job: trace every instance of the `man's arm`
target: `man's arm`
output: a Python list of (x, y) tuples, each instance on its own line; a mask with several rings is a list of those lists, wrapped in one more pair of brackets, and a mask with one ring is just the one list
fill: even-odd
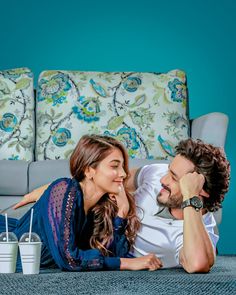
[(129, 192), (133, 192), (137, 189), (136, 184), (136, 176), (137, 172), (141, 169), (139, 168), (135, 168), (130, 170), (130, 174), (126, 184), (126, 187)]
[(14, 206), (13, 209), (16, 209), (30, 203), (36, 202), (42, 195), (46, 189), (47, 189), (50, 184), (47, 184), (35, 189), (31, 192), (25, 195), (24, 195), (23, 199)]
[[(201, 210), (197, 212), (193, 207), (190, 206), (183, 209), (184, 222), (183, 235), (183, 246), (180, 252), (180, 262), (185, 270), (190, 273), (201, 272), (209, 272), (214, 263), (215, 257), (215, 251), (208, 233), (204, 225)], [(180, 185), (183, 197), (183, 201), (188, 199), (196, 195), (198, 196), (202, 190), (204, 182), (204, 176), (195, 172), (185, 175), (180, 181)]]

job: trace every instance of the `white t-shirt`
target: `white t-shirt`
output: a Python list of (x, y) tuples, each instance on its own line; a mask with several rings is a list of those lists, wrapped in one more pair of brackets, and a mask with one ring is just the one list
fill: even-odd
[[(157, 202), (156, 198), (161, 188), (160, 180), (162, 176), (166, 174), (168, 169), (168, 164), (152, 164), (143, 167), (139, 172), (137, 179), (137, 189), (135, 192), (136, 203), (138, 207), (138, 214), (141, 220), (141, 228), (136, 238), (134, 248), (131, 254), (138, 257), (151, 253), (156, 254), (161, 259), (164, 268), (179, 267), (179, 252), (183, 245), (183, 220), (177, 220), (170, 214), (168, 208), (165, 208)], [(203, 221), (215, 249), (219, 237), (214, 232), (214, 228), (216, 224), (213, 214), (209, 212), (203, 215)], [(163, 212), (167, 212), (164, 215)]]

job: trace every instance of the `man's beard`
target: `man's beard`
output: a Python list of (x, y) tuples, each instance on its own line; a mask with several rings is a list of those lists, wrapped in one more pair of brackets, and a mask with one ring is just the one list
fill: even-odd
[(162, 205), (169, 208), (181, 208), (182, 200), (182, 196), (180, 199), (180, 197), (176, 195), (172, 195), (171, 192), (170, 188), (164, 185), (162, 185), (162, 186), (165, 190), (169, 192), (169, 195), (167, 200), (166, 201), (162, 201), (162, 199), (160, 199), (161, 195), (161, 191), (157, 196), (157, 202)]

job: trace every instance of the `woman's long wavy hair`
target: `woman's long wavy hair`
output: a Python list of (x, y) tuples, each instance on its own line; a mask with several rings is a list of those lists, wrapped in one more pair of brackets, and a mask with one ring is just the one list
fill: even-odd
[(204, 143), (200, 140), (195, 141), (191, 139), (187, 139), (180, 142), (176, 148), (176, 153), (184, 157), (192, 162), (195, 166), (195, 171), (199, 173), (204, 175), (205, 181), (203, 188), (209, 195), (209, 198), (204, 198), (204, 207), (208, 209), (208, 211), (216, 211), (222, 206), (221, 204), (224, 199), (224, 196), (227, 192), (229, 188), (230, 172), (230, 164), (226, 158), (224, 151), (220, 148), (212, 146), (214, 145)]
[[(124, 170), (126, 174), (126, 178), (124, 181), (124, 188), (126, 185), (127, 179), (129, 175), (128, 160), (128, 155), (123, 145), (117, 140), (111, 137), (96, 135), (85, 135), (80, 140), (70, 158), (70, 167), (71, 175), (80, 183), (85, 177), (85, 170), (89, 167), (96, 168), (100, 162), (104, 159), (115, 149), (119, 149), (122, 153), (124, 160)], [(94, 207), (90, 209), (94, 217), (94, 226), (92, 235), (90, 239), (90, 244), (91, 248), (95, 248), (100, 250), (105, 255), (109, 254), (108, 248), (113, 239), (113, 218), (117, 215), (118, 209), (116, 202), (110, 199), (106, 193)], [(132, 247), (138, 230), (140, 226), (140, 222), (136, 214), (136, 207), (134, 198), (125, 188), (129, 204), (129, 211), (127, 217), (127, 226), (125, 232), (130, 248)]]

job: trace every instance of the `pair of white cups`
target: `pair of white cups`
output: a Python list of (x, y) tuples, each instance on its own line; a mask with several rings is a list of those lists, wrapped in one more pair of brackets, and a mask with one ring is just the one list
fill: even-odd
[(0, 273), (14, 273), (16, 270), (16, 265), (18, 250), (18, 245), (19, 245), (23, 274), (39, 274), (41, 254), (41, 248), (42, 242), (25, 242), (11, 241), (8, 242), (0, 242)]

